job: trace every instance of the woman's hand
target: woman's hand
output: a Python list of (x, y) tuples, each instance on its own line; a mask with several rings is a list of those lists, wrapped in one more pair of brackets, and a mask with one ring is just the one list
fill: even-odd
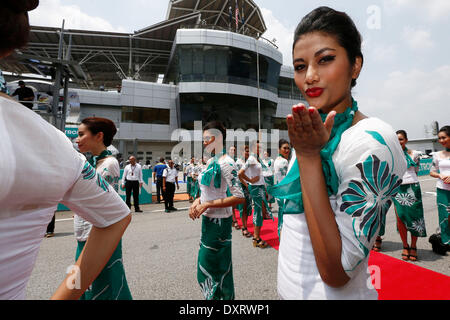
[(439, 177), (444, 183), (449, 184), (450, 184), (450, 176), (447, 176), (440, 174), (439, 173)]
[(317, 109), (313, 107), (307, 108), (304, 104), (299, 104), (292, 107), (292, 114), (287, 115), (287, 121), (289, 137), (292, 144), (298, 155), (303, 156), (316, 156), (320, 154), (320, 150), (325, 146), (329, 139), (334, 122), (334, 118), (337, 112), (331, 111), (327, 117), (325, 123), (323, 123)]
[(193, 203), (190, 208), (189, 211), (189, 217), (193, 220), (194, 220), (200, 217), (207, 209), (208, 208), (206, 202), (205, 204), (201, 204), (200, 202), (200, 198), (197, 198)]

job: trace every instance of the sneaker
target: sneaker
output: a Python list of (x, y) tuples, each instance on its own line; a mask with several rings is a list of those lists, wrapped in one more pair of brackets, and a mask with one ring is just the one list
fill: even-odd
[(135, 210), (135, 212), (144, 212), (142, 210), (138, 209), (139, 210)]
[(174, 207), (169, 207), (168, 209), (172, 211), (177, 211), (178, 209)]
[(170, 213), (170, 210), (169, 209), (165, 209), (165, 213)]
[(49, 233), (46, 233), (45, 237), (48, 238), (55, 236), (53, 235), (55, 234), (51, 232), (47, 232)]

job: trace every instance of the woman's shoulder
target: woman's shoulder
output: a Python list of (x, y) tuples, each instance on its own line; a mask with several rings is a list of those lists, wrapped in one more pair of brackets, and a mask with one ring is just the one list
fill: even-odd
[(375, 161), (380, 161), (390, 163), (391, 168), (395, 168), (399, 175), (403, 175), (402, 171), (406, 168), (406, 161), (397, 136), (391, 125), (377, 118), (365, 118), (344, 132), (337, 150), (337, 156), (343, 163), (347, 163), (364, 161), (369, 158)]
[(114, 169), (115, 171), (119, 171), (120, 169), (119, 163), (117, 159), (113, 156), (108, 156), (110, 157), (107, 157), (102, 161), (100, 165), (104, 168), (106, 168), (110, 171)]
[(219, 164), (222, 166), (234, 167), (236, 163), (235, 162), (230, 156), (226, 154), (226, 155), (222, 157), (219, 161)]
[(288, 160), (281, 156), (279, 156), (275, 159), (274, 164), (275, 165), (283, 165), (288, 164)]
[(377, 147), (381, 145), (387, 145), (390, 147), (401, 150), (396, 133), (395, 132), (391, 125), (377, 118), (365, 118), (348, 129), (342, 134), (341, 143), (349, 148), (367, 148), (368, 146)]

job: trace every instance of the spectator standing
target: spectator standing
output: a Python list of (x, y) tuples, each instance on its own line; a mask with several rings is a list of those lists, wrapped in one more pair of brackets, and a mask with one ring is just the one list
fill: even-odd
[(151, 169), (151, 167), (150, 160), (146, 160), (145, 166), (144, 164), (142, 167), (142, 169)]
[(167, 169), (167, 166), (163, 157), (160, 157), (160, 162), (155, 165), (153, 173), (153, 180), (156, 185), (157, 197), (157, 202), (160, 203), (161, 201), (161, 196), (164, 197), (162, 188), (163, 184), (163, 172), (166, 167)]
[(171, 211), (175, 211), (178, 210), (174, 207), (173, 202), (175, 191), (175, 183), (178, 191), (179, 187), (178, 182), (178, 170), (174, 166), (173, 160), (169, 160), (168, 163), (169, 166), (164, 169), (163, 174), (163, 192), (165, 204), (165, 212), (167, 213)]
[(140, 188), (142, 187), (143, 183), (142, 169), (141, 165), (136, 162), (136, 158), (132, 155), (129, 159), (130, 163), (125, 168), (123, 173), (122, 184), (122, 188), (125, 188), (126, 192), (126, 203), (130, 209), (131, 207), (131, 194), (133, 194), (133, 197), (135, 212), (143, 212), (139, 206), (139, 196)]
[(16, 89), (11, 96), (15, 96), (18, 95), (19, 99), (20, 102), (25, 106), (31, 110), (33, 106), (33, 103), (23, 101), (33, 101), (35, 97), (34, 93), (32, 89), (26, 86), (24, 81), (20, 80), (18, 83), (20, 87)]

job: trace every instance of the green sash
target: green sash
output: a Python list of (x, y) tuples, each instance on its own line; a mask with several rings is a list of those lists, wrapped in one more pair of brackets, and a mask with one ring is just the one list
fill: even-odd
[(102, 159), (108, 157), (110, 155), (112, 155), (111, 151), (110, 151), (106, 149), (100, 153), (101, 154), (97, 156), (93, 156), (87, 161), (93, 166), (91, 167), (96, 168), (97, 162)]
[[(322, 160), (322, 168), (327, 188), (328, 195), (336, 194), (339, 186), (339, 182), (333, 161), (332, 156), (340, 142), (343, 132), (352, 126), (354, 115), (358, 109), (356, 101), (352, 98), (352, 106), (346, 109), (345, 113), (336, 114), (334, 123), (329, 140), (325, 147), (319, 152)], [(280, 199), (284, 199), (283, 208), (283, 214), (299, 214), (304, 212), (300, 176), (297, 160), (296, 158), (291, 169), (281, 183), (268, 188), (268, 192), (274, 197)], [(323, 122), (325, 121), (327, 114), (320, 113)]]
[(225, 148), (220, 155), (214, 155), (214, 158), (203, 173), (201, 181), (201, 184), (206, 186), (210, 186), (211, 180), (214, 180), (214, 187), (216, 188), (220, 188), (221, 186), (221, 170), (220, 165), (218, 161), (221, 156), (226, 153)]
[(413, 167), (417, 167), (417, 165), (408, 153), (408, 149), (406, 148), (404, 149), (403, 150), (403, 151), (405, 155), (407, 163), (407, 168)]

